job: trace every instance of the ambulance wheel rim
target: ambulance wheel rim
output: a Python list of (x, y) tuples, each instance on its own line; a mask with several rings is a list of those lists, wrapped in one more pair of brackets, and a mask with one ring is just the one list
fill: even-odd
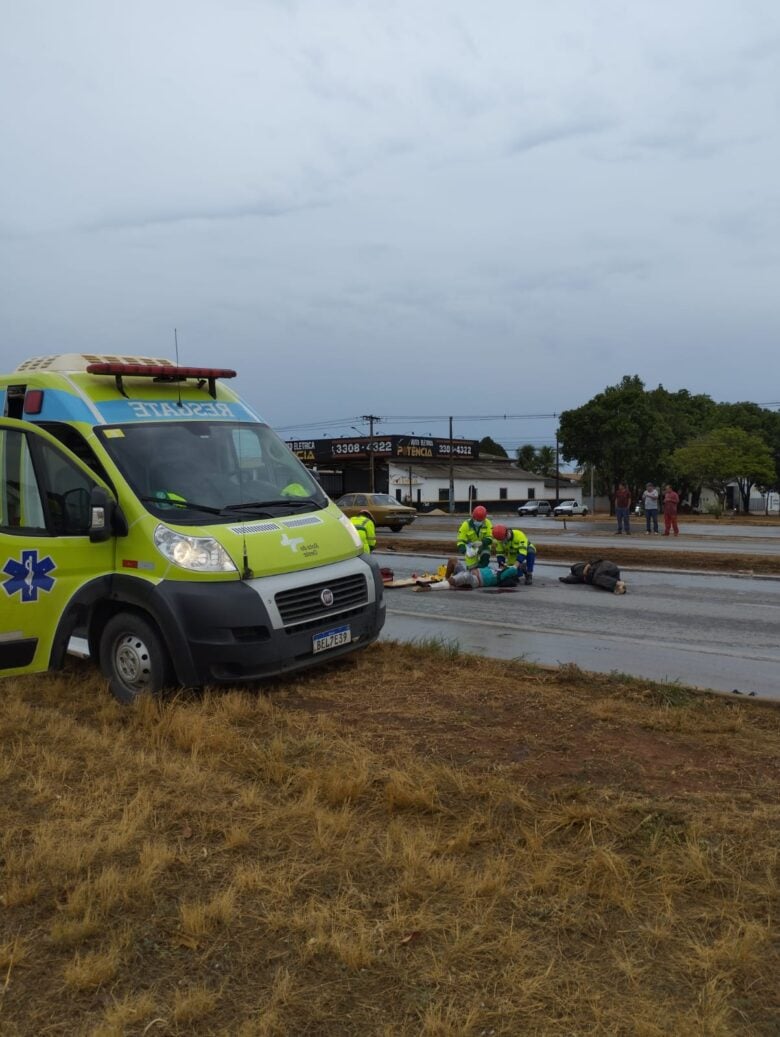
[(158, 630), (150, 620), (136, 612), (118, 613), (109, 619), (100, 637), (100, 655), (101, 669), (109, 681), (109, 690), (120, 703), (131, 704), (143, 695), (158, 695), (170, 684), (175, 676), (166, 645)]
[(151, 658), (148, 648), (137, 635), (128, 634), (118, 640), (115, 649), (115, 666), (118, 674), (128, 687), (141, 690), (149, 686), (151, 682)]

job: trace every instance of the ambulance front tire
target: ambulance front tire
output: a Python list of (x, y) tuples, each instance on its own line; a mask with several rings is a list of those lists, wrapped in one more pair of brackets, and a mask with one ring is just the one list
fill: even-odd
[(132, 704), (141, 694), (158, 695), (171, 681), (171, 669), (169, 657), (161, 637), (153, 625), (140, 615), (126, 611), (113, 616), (105, 626), (100, 643), (100, 657), (101, 671), (109, 678), (109, 689), (114, 697), (123, 704)]

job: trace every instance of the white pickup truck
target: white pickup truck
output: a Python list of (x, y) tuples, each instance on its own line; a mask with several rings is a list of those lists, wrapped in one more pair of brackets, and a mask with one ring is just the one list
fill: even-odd
[(585, 516), (589, 513), (588, 507), (579, 503), (574, 500), (564, 500), (554, 508), (553, 513), (556, 516), (566, 516), (566, 517), (578, 515)]

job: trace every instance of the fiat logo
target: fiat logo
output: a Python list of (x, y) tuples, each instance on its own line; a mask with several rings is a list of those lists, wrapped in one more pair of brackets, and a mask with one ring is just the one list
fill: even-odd
[(321, 593), (320, 597), (322, 602), (323, 606), (328, 607), (332, 606), (334, 602), (334, 597), (333, 593), (329, 588), (325, 588)]

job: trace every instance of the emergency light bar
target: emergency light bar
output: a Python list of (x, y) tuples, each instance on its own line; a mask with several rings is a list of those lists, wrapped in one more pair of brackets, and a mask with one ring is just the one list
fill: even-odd
[(86, 372), (95, 375), (114, 375), (117, 389), (123, 396), (127, 397), (123, 384), (123, 377), (147, 377), (159, 382), (175, 382), (193, 378), (199, 380), (201, 387), (207, 380), (209, 394), (216, 400), (216, 378), (234, 378), (238, 372), (228, 369), (181, 366), (166, 364), (151, 364), (100, 362), (87, 365)]

